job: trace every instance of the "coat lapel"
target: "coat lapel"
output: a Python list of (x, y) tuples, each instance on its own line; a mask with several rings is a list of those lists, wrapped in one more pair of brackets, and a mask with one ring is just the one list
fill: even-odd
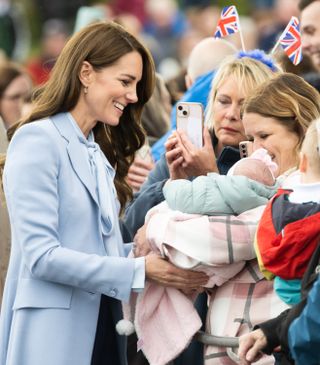
[(98, 206), (98, 200), (95, 187), (93, 178), (87, 164), (86, 163), (87, 157), (84, 153), (80, 142), (75, 132), (73, 127), (66, 114), (67, 113), (60, 113), (55, 115), (50, 118), (62, 137), (68, 141), (67, 150), (72, 166), (75, 172), (81, 181), (85, 186), (93, 199)]

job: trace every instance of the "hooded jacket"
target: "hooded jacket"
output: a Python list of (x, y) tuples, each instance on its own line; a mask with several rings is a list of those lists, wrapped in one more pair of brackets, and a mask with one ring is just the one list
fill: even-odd
[(286, 280), (297, 279), (301, 279), (314, 252), (318, 244), (318, 239), (320, 232), (320, 204), (313, 202), (299, 204), (290, 202), (288, 198), (291, 191), (279, 189), (278, 193), (274, 197), (267, 206), (260, 220), (256, 235), (255, 246), (256, 251), (260, 268), (267, 279), (272, 279), (274, 275)]

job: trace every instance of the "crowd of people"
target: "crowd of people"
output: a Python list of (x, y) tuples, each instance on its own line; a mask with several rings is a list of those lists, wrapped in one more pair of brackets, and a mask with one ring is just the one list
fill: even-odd
[[(230, 39), (216, 39), (199, 28), (206, 16), (216, 14), (206, 2), (198, 9), (192, 1), (181, 2), (187, 13), (178, 12), (177, 4), (168, 0), (162, 2), (149, 0), (141, 12), (141, 1), (134, 16), (144, 25), (144, 33), (126, 12), (127, 2), (116, 1), (118, 7), (82, 7), (74, 34), (70, 38), (64, 23), (53, 19), (47, 21), (43, 38), (45, 55), (21, 65), (5, 56), (0, 65), (0, 365), (224, 365), (256, 363), (260, 365), (319, 365), (320, 325), (320, 249), (320, 96), (319, 92), (320, 0), (296, 0), (291, 14), (286, 13), (278, 22), (278, 27), (299, 10), (304, 65), (293, 68), (282, 53), (268, 54), (262, 49), (241, 50), (240, 44)], [(194, 146), (187, 132), (176, 127), (177, 101), (203, 104), (203, 147)], [(186, 70), (169, 80), (163, 66), (179, 50)], [(260, 1), (260, 12), (284, 8), (283, 1)], [(179, 46), (192, 31), (194, 41), (182, 52)], [(213, 342), (199, 341), (199, 331), (204, 331)], [(243, 158), (239, 146), (244, 140), (249, 157)]]

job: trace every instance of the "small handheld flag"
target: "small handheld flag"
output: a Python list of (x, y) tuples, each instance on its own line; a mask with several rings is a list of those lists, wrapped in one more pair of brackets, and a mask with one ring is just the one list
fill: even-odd
[(292, 16), (292, 17), (283, 33), (281, 35), (278, 41), (273, 49), (271, 53), (273, 53), (279, 43), (280, 43), (286, 54), (294, 65), (298, 65), (302, 59), (302, 54), (301, 37), (300, 30), (299, 21), (296, 17)]
[(228, 7), (224, 7), (221, 13), (221, 16), (218, 22), (216, 31), (214, 35), (215, 38), (219, 38), (227, 36), (227, 35), (235, 33), (239, 31), (239, 19), (237, 11), (235, 6), (226, 6)]
[(216, 30), (214, 36), (216, 38), (221, 38), (231, 34), (239, 32), (243, 51), (245, 51), (244, 43), (241, 30), (239, 18), (239, 16), (236, 8), (233, 4), (232, 6), (228, 6), (223, 8), (221, 14), (221, 16), (218, 22)]

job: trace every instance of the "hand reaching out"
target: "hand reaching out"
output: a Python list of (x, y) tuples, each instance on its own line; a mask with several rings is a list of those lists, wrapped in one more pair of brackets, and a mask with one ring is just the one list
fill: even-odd
[(133, 251), (135, 257), (140, 257), (145, 256), (151, 252), (151, 249), (146, 236), (147, 224), (144, 224), (137, 232), (134, 238), (134, 242)]
[(144, 160), (137, 156), (136, 156), (134, 161), (132, 165), (130, 166), (127, 177), (127, 181), (128, 183), (132, 188), (134, 192), (139, 191), (140, 188), (147, 178), (150, 172), (153, 168), (154, 167), (154, 163), (150, 160)]
[(238, 355), (241, 361), (241, 365), (249, 365), (254, 362), (258, 361), (262, 356), (261, 350), (267, 346), (267, 339), (262, 330), (258, 329), (254, 331), (244, 335), (239, 338), (239, 346)]
[(180, 289), (187, 293), (201, 292), (203, 286), (207, 283), (209, 278), (205, 273), (181, 269), (175, 266), (159, 256), (151, 252), (151, 249), (146, 237), (147, 224), (144, 224), (137, 232), (136, 236), (134, 238), (134, 253), (135, 257), (146, 256), (146, 278), (161, 285), (173, 287)]
[(172, 287), (188, 292), (193, 291), (201, 291), (201, 288), (208, 282), (208, 277), (205, 273), (188, 270), (181, 269), (175, 266), (164, 259), (157, 255), (152, 253), (146, 256), (146, 278), (150, 281), (157, 283), (160, 285)]

